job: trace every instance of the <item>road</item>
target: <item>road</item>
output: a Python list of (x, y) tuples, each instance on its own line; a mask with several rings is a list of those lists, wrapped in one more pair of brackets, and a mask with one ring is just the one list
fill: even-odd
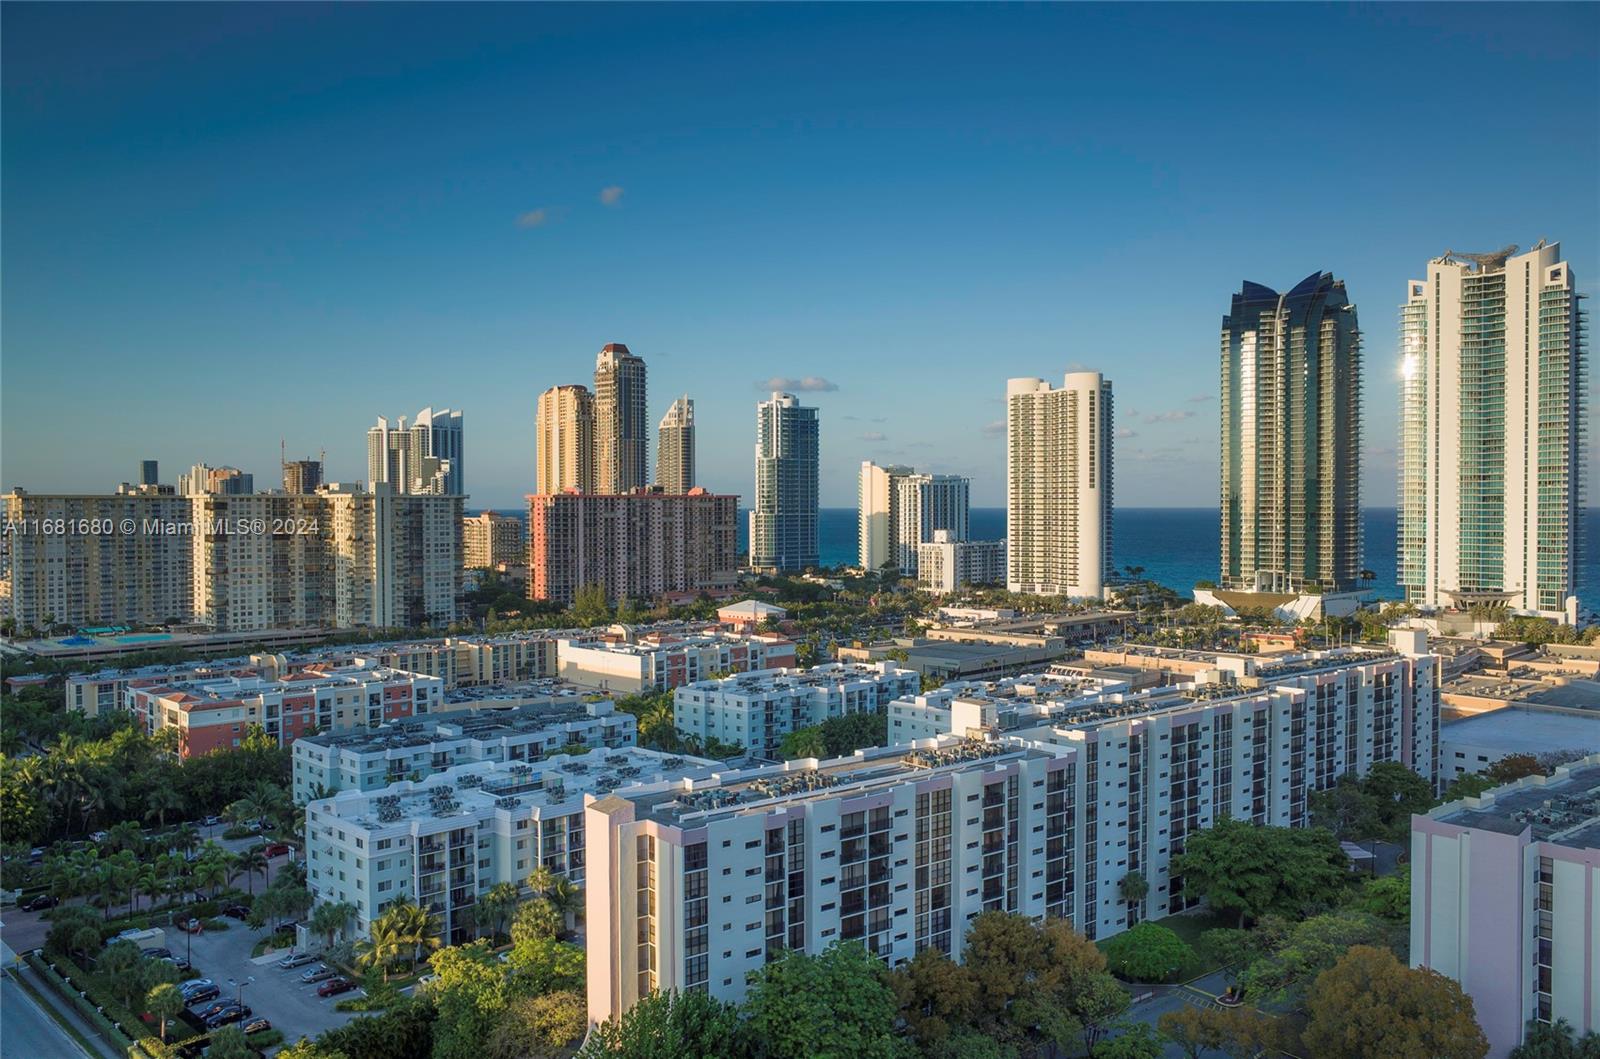
[[(61, 1056), (70, 1059), (100, 1059), (89, 1054), (44, 1011), (8, 973), (0, 977), (0, 1056)], [(8, 968), (16, 966), (16, 958), (9, 948), (0, 943), (0, 957)]]

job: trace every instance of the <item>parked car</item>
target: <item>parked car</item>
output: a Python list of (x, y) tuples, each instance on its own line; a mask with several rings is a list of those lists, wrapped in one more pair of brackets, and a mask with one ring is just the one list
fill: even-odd
[(240, 1021), (252, 1013), (249, 1006), (232, 1003), (206, 1020), (207, 1027), (213, 1029), (235, 1022)]
[(284, 969), (291, 969), (304, 966), (317, 960), (316, 956), (309, 953), (292, 951), (279, 962), (278, 966)]
[(323, 963), (302, 973), (301, 980), (306, 983), (312, 983), (321, 982), (332, 978), (338, 973)]
[(207, 985), (191, 991), (187, 991), (182, 994), (186, 1005), (192, 1008), (198, 1005), (217, 1000), (220, 992), (216, 985)]
[(213, 986), (214, 982), (211, 978), (199, 977), (186, 980), (178, 984), (178, 989), (182, 992), (192, 989)]
[(269, 1020), (263, 1017), (257, 1017), (245, 1022), (242, 1027), (242, 1031), (247, 1034), (251, 1034), (268, 1031), (272, 1028)]
[(170, 955), (157, 958), (174, 966), (178, 971), (183, 972), (193, 970), (192, 965), (186, 957), (179, 955)]
[(222, 823), (222, 818), (219, 816), (213, 815), (205, 817), (202, 822), (202, 826), (216, 826)]
[(237, 1006), (236, 1001), (230, 998), (216, 1000), (204, 1008), (194, 1011), (195, 1016), (203, 1021), (206, 1021), (230, 1007)]
[(142, 956), (149, 958), (161, 958), (170, 957), (173, 955), (170, 949), (165, 947), (147, 947), (140, 950)]
[(244, 920), (248, 918), (251, 912), (250, 907), (240, 904), (232, 904), (225, 907), (221, 910), (221, 915), (239, 920)]
[(322, 983), (317, 990), (317, 996), (322, 997), (328, 997), (344, 993), (356, 988), (355, 982), (343, 977), (334, 977)]
[(288, 855), (291, 851), (291, 847), (285, 843), (278, 842), (268, 844), (264, 847), (263, 852), (264, 856), (271, 858), (283, 855)]
[(18, 906), (25, 911), (43, 911), (54, 907), (59, 903), (56, 898), (48, 894), (41, 894)]
[(195, 934), (200, 933), (202, 928), (202, 924), (200, 920), (196, 918), (191, 918), (177, 924), (177, 929), (186, 933)]

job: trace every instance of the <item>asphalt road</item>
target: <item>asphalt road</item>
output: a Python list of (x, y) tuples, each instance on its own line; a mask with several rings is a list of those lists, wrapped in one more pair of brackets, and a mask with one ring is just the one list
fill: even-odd
[(0, 976), (0, 1054), (7, 1056), (65, 1057), (69, 1059), (97, 1059), (83, 1050), (9, 975)]

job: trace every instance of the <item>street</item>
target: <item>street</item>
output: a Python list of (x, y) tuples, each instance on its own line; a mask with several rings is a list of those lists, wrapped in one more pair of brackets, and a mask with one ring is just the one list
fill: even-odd
[(93, 1059), (33, 1001), (10, 976), (0, 977), (0, 1053), (9, 1056), (61, 1056), (73, 1059)]

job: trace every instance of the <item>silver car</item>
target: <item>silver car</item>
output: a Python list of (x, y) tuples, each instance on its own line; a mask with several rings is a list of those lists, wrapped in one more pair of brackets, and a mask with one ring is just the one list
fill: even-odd
[(280, 961), (278, 965), (284, 969), (293, 969), (316, 961), (317, 957), (311, 954), (302, 952), (291, 952)]
[(324, 964), (303, 973), (300, 979), (306, 983), (317, 983), (335, 977), (337, 972)]

